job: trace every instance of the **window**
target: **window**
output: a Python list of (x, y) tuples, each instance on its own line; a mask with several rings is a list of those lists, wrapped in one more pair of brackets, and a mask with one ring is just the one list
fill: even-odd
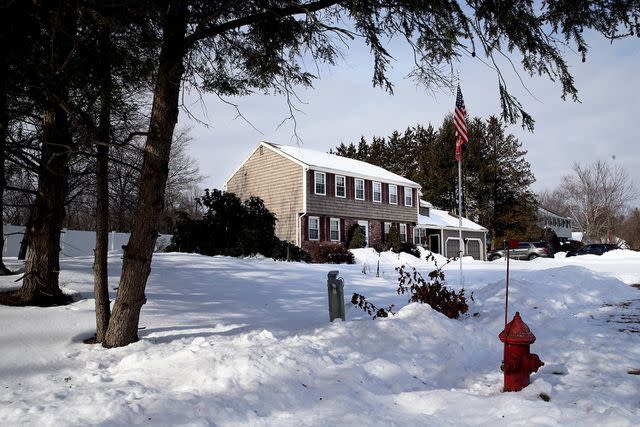
[(373, 202), (381, 203), (382, 201), (382, 186), (380, 182), (373, 182)]
[(326, 183), (326, 177), (325, 173), (321, 172), (315, 172), (315, 194), (324, 195), (326, 194), (325, 181)]
[(358, 200), (364, 200), (365, 196), (364, 189), (364, 180), (362, 179), (355, 179), (355, 199)]
[(395, 185), (389, 184), (389, 203), (392, 204), (397, 204), (397, 186)]
[(424, 242), (421, 239), (421, 235), (424, 235), (425, 230), (423, 229), (415, 228), (414, 226), (413, 239), (413, 243), (416, 245), (420, 245)]
[(309, 228), (309, 240), (319, 240), (319, 217), (309, 217), (309, 222), (308, 220)]
[(404, 190), (404, 205), (407, 206), (412, 206), (413, 194), (413, 189), (408, 187), (405, 187)]
[(384, 225), (384, 240), (387, 241), (388, 241), (388, 237), (391, 225), (391, 223), (385, 222)]
[(330, 221), (330, 240), (333, 241), (340, 241), (340, 220), (336, 218), (331, 218)]
[(346, 198), (346, 189), (345, 178), (344, 176), (336, 175), (335, 190), (336, 197)]
[(405, 224), (401, 224), (400, 223), (399, 228), (400, 239), (403, 243), (407, 241), (407, 225)]

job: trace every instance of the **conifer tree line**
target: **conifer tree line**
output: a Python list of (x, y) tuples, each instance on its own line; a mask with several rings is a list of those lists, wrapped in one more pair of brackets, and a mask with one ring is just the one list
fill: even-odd
[[(519, 55), (522, 70), (558, 81), (561, 96), (576, 100), (578, 92), (563, 54), (567, 43), (585, 59), (589, 49), (582, 31), (592, 31), (613, 40), (639, 33), (640, 4), (621, 0), (598, 2), (550, 2), (535, 6), (529, 1), (510, 2), (508, 7), (492, 1), (465, 2), (446, 0), (431, 2), (400, 1), (276, 0), (210, 2), (186, 0), (87, 1), (83, 0), (7, 0), (0, 4), (0, 160), (0, 205), (4, 206), (5, 191), (13, 191), (9, 199), (27, 224), (28, 255), (20, 290), (0, 296), (0, 302), (17, 305), (48, 305), (69, 302), (59, 286), (60, 229), (77, 214), (66, 203), (95, 204), (96, 243), (94, 269), (96, 304), (96, 341), (107, 347), (124, 346), (137, 340), (140, 312), (146, 301), (145, 290), (165, 206), (182, 89), (189, 88), (213, 93), (219, 97), (241, 97), (255, 92), (285, 95), (285, 100), (295, 99), (295, 87), (312, 86), (318, 64), (335, 65), (344, 46), (356, 40), (366, 44), (371, 57), (371, 84), (393, 93), (393, 83), (387, 75), (395, 57), (389, 47), (397, 40), (409, 48), (414, 78), (428, 88), (451, 88), (453, 64), (463, 56), (488, 58), (511, 53)], [(107, 287), (107, 236), (114, 207), (113, 191), (131, 201), (129, 208), (131, 237), (124, 249), (122, 271), (115, 302), (112, 308)], [(497, 95), (502, 105), (502, 119), (532, 128), (533, 122), (498, 71)], [(133, 166), (136, 191), (123, 195), (127, 187), (115, 188), (113, 172), (122, 163)], [(125, 156), (120, 150), (133, 150)]]
[[(489, 230), (488, 237), (495, 243), (507, 238), (526, 240), (541, 234), (536, 225), (537, 215), (537, 200), (530, 187), (535, 179), (521, 144), (515, 136), (506, 132), (506, 126), (497, 117), (493, 116), (486, 120), (476, 117), (468, 119), (469, 142), (463, 145), (462, 191), (463, 199), (463, 215), (481, 224)], [(458, 167), (455, 158), (455, 139), (452, 115), (447, 115), (437, 130), (432, 125), (409, 127), (404, 132), (394, 131), (387, 137), (374, 136), (369, 142), (363, 136), (358, 143), (342, 144), (331, 151), (336, 154), (364, 161), (384, 168), (422, 185), (422, 198), (438, 208), (457, 214), (458, 206)]]

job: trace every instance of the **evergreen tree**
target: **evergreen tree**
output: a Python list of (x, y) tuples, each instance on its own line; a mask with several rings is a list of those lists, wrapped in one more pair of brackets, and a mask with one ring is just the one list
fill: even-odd
[(355, 223), (350, 231), (350, 237), (348, 245), (349, 249), (355, 249), (362, 248), (366, 247), (366, 242), (365, 235), (360, 226)]
[(505, 126), (495, 117), (490, 117), (487, 122), (484, 138), (480, 139), (481, 145), (477, 151), (477, 157), (472, 164), (476, 175), (471, 192), (476, 202), (476, 212), (481, 224), (488, 228), (490, 238), (495, 242), (499, 242), (506, 238), (526, 239), (528, 235), (535, 232), (535, 223), (537, 219), (537, 204), (534, 193), (529, 189), (535, 179), (525, 158), (526, 152), (516, 137), (510, 134), (505, 136)]
[[(470, 117), (467, 123), (469, 142), (462, 147), (463, 175), (462, 183), (463, 215), (489, 228), (489, 237), (500, 240), (507, 238), (528, 239), (540, 233), (536, 225), (537, 205), (530, 187), (535, 180), (520, 143), (512, 134), (505, 135), (505, 127), (495, 116), (485, 120)], [(457, 213), (458, 209), (458, 164), (455, 158), (455, 135), (452, 115), (447, 115), (436, 132), (430, 124), (427, 128), (421, 126), (409, 127), (402, 134), (396, 130), (387, 138), (375, 137), (368, 149), (369, 162), (411, 179), (421, 185), (423, 197), (438, 208)]]
[(452, 212), (457, 210), (457, 183), (458, 179), (457, 168), (457, 164), (455, 158), (455, 139), (452, 116), (448, 115), (443, 121), (442, 125), (439, 129), (433, 142), (425, 147), (424, 158), (427, 165), (426, 173), (420, 182), (422, 188), (423, 198), (431, 203), (438, 208)]
[(389, 230), (387, 243), (389, 247), (393, 252), (398, 253), (402, 250), (402, 244), (401, 240), (398, 226), (392, 225)]

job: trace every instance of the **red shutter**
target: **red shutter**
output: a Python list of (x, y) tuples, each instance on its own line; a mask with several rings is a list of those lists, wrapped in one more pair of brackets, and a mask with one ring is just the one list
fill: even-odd
[(397, 186), (397, 190), (398, 206), (404, 206), (404, 187), (402, 186)]
[(382, 203), (384, 204), (388, 204), (389, 200), (389, 189), (388, 184), (384, 183), (382, 183)]
[(370, 202), (372, 201), (372, 181), (369, 180), (365, 180), (364, 183), (365, 201)]
[(325, 241), (330, 241), (330, 217), (326, 217), (324, 218), (325, 228)]
[(346, 242), (346, 235), (347, 233), (345, 227), (345, 222), (344, 218), (340, 218), (340, 241), (344, 243)]
[(308, 235), (309, 237), (308, 230), (308, 216), (305, 215), (301, 220), (301, 231), (302, 235), (301, 237), (301, 241), (308, 241)]

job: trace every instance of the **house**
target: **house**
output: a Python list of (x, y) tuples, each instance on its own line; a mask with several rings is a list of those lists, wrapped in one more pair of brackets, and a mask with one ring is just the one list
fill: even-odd
[(267, 208), (277, 216), (276, 234), (280, 239), (292, 242), (306, 250), (311, 250), (321, 242), (339, 242), (346, 243), (348, 231), (356, 224), (363, 230), (367, 244), (371, 246), (383, 241), (392, 224), (398, 225), (402, 241), (410, 240), (418, 219), (419, 184), (381, 168), (364, 162), (304, 148), (261, 142), (226, 182), (225, 189), (244, 200), (252, 196), (261, 197)]
[(461, 228), (465, 255), (471, 256), (475, 259), (486, 260), (486, 239), (487, 229), (466, 218), (462, 218), (462, 227), (459, 226), (459, 218), (443, 210), (435, 209), (428, 201), (420, 200), (418, 221), (414, 231), (413, 240), (416, 245), (420, 245), (434, 252), (447, 257), (458, 256), (459, 248), (459, 232)]
[(561, 241), (572, 240), (572, 221), (570, 217), (563, 216), (544, 208), (540, 207), (538, 209), (538, 218), (537, 225), (541, 228), (547, 230), (552, 230)]

